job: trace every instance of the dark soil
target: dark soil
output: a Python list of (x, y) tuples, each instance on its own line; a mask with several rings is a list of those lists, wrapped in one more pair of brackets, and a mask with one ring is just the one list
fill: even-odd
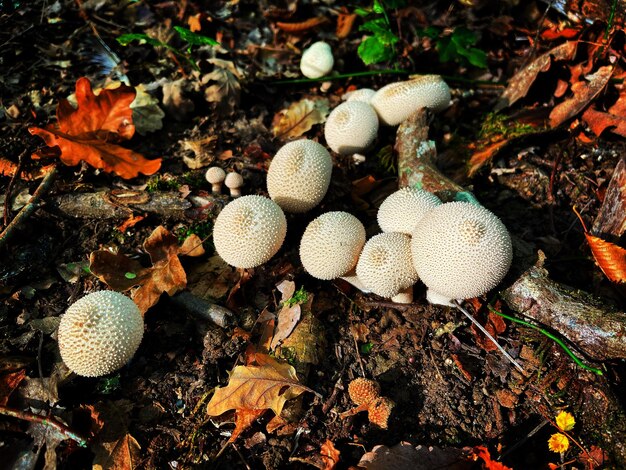
[[(379, 160), (377, 152), (395, 142), (395, 129), (381, 129), (375, 149), (360, 166), (337, 154), (330, 188), (322, 204), (305, 215), (288, 215), (288, 239), (275, 257), (240, 280), (243, 272), (220, 266), (225, 288), (215, 302), (234, 311), (233, 323), (224, 329), (194, 315), (165, 295), (145, 316), (145, 336), (133, 361), (113, 375), (97, 379), (68, 376), (60, 360), (55, 333), (41, 320), (58, 318), (77, 298), (108, 286), (86, 272), (68, 282), (58, 271), (64, 264), (86, 262), (91, 252), (106, 247), (150, 264), (141, 244), (159, 224), (177, 234), (199, 232), (208, 253), (199, 259), (182, 258), (192, 292), (195, 273), (214, 255), (209, 230), (219, 207), (188, 210), (183, 218), (151, 215), (122, 233), (116, 228), (124, 219), (73, 218), (53, 207), (56, 196), (120, 188), (175, 192), (186, 184), (192, 195), (207, 197), (206, 168), (190, 169), (182, 159), (194, 154), (184, 143), (215, 136), (207, 151), (213, 164), (242, 173), (245, 194), (266, 194), (265, 173), (272, 156), (285, 143), (271, 134), (274, 114), (304, 97), (326, 96), (334, 108), (348, 87), (378, 87), (405, 76), (377, 75), (341, 79), (327, 83), (279, 83), (299, 76), (299, 51), (318, 39), (332, 43), (336, 71), (347, 74), (384, 68), (364, 66), (355, 53), (363, 34), (354, 29), (346, 39), (336, 39), (334, 13), (343, 5), (331, 2), (111, 2), (107, 1), (0, 2), (0, 110), (0, 158), (17, 163), (30, 175), (54, 161), (29, 158), (43, 143), (27, 129), (53, 122), (57, 100), (72, 94), (78, 77), (88, 76), (95, 87), (125, 76), (132, 85), (156, 82), (154, 94), (162, 105), (162, 85), (186, 77), (185, 102), (167, 106), (162, 129), (144, 136), (137, 134), (125, 145), (150, 158), (164, 158), (158, 175), (125, 180), (87, 166), (58, 166), (58, 177), (39, 208), (0, 253), (0, 374), (25, 369), (26, 378), (8, 399), (8, 407), (57, 417), (78, 433), (93, 438), (95, 408), (104, 424), (123, 429), (140, 444), (138, 468), (305, 468), (319, 456), (321, 446), (328, 440), (342, 453), (338, 469), (357, 465), (362, 455), (377, 445), (392, 446), (402, 441), (441, 448), (483, 446), (513, 469), (538, 469), (559, 461), (559, 455), (548, 451), (547, 439), (558, 430), (549, 423), (562, 408), (574, 413), (578, 425), (570, 433), (583, 447), (608, 449), (614, 469), (626, 462), (601, 430), (624, 417), (615, 400), (598, 396), (608, 392), (620, 395), (625, 372), (621, 361), (605, 362), (603, 378), (580, 368), (551, 340), (530, 329), (508, 322), (498, 341), (525, 366), (522, 375), (497, 351), (492, 351), (460, 312), (426, 303), (424, 286), (416, 286), (414, 303), (400, 306), (371, 294), (362, 294), (341, 281), (327, 282), (313, 279), (303, 269), (298, 256), (298, 242), (308, 222), (325, 211), (345, 210), (358, 216), (370, 236), (376, 233), (376, 206), (397, 187), (397, 173)], [(622, 138), (611, 135), (584, 143), (566, 129), (523, 139), (504, 149), (471, 180), (466, 175), (467, 145), (479, 138), (479, 129), (503, 88), (483, 88), (481, 80), (505, 83), (523, 64), (552, 45), (530, 46), (546, 6), (543, 2), (411, 2), (397, 22), (402, 32), (397, 66), (415, 73), (438, 73), (451, 78), (454, 106), (432, 118), (430, 137), (437, 143), (442, 171), (470, 189), (532, 253), (542, 249), (552, 279), (600, 296), (624, 311), (624, 291), (608, 281), (592, 260), (581, 226), (571, 208), (576, 206), (589, 226), (596, 217), (613, 170), (626, 149)], [(310, 310), (322, 327), (314, 346), (321, 360), (298, 370), (301, 382), (321, 396), (306, 393), (286, 406), (290, 424), (270, 433), (265, 429), (273, 414), (267, 412), (217, 458), (233, 428), (233, 416), (208, 417), (205, 410), (213, 388), (227, 385), (229, 372), (261, 334), (256, 322), (262, 310), (279, 311), (277, 284), (286, 278), (315, 296)], [(124, 48), (114, 39), (124, 33), (145, 33), (167, 42), (173, 25), (187, 26), (188, 17), (204, 12), (201, 34), (219, 39), (224, 48), (192, 48), (203, 74), (212, 70), (211, 57), (234, 62), (245, 74), (239, 104), (232, 109), (205, 100), (188, 63), (164, 49), (135, 43)], [(479, 33), (478, 47), (488, 54), (487, 70), (454, 61), (442, 62), (432, 44), (416, 33), (427, 24), (449, 29), (464, 26)], [(45, 455), (27, 420), (0, 416), (0, 452), (9, 468), (44, 468)], [(338, 415), (353, 407), (347, 393), (348, 382), (361, 375), (378, 381), (383, 394), (396, 402), (386, 431), (369, 423), (366, 412), (343, 418)], [(96, 449), (65, 440), (56, 448), (57, 469), (91, 468)], [(295, 37), (277, 28), (276, 21), (297, 22), (321, 15), (332, 20)], [(540, 83), (553, 83), (547, 73), (522, 102), (535, 111), (556, 100)], [(381, 183), (359, 200), (353, 197), (352, 182), (370, 174)], [(35, 191), (42, 179), (15, 178), (10, 194)], [(324, 142), (322, 125), (316, 125), (304, 136)], [(121, 59), (119, 65), (107, 64), (104, 43)], [(476, 302), (478, 318), (487, 322), (486, 301)], [(0, 194), (7, 194), (11, 177), (0, 175)], [(546, 18), (554, 23), (567, 18), (550, 8)], [(17, 459), (29, 453), (37, 457), (18, 467)], [(516, 279), (517, 258), (504, 286)], [(573, 443), (566, 460), (582, 453)], [(564, 468), (590, 468), (576, 460)], [(19, 211), (8, 209), (7, 222)], [(184, 48), (176, 37), (169, 43)]]

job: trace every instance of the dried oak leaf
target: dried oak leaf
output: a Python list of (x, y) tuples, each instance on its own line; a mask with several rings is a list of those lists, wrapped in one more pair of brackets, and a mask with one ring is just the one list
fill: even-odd
[(101, 402), (94, 406), (98, 419), (104, 423), (102, 428), (92, 441), (90, 447), (94, 453), (93, 470), (132, 470), (139, 467), (141, 457), (140, 452), (141, 448), (135, 438), (128, 433), (127, 419), (132, 407), (129, 402), (122, 400), (115, 402)]
[(597, 237), (587, 233), (585, 235), (593, 255), (598, 265), (610, 281), (617, 283), (626, 283), (626, 249)]
[(474, 461), (480, 459), (483, 461), (483, 468), (487, 470), (512, 470), (512, 469), (497, 461), (493, 460), (487, 448), (483, 446), (477, 446), (472, 449)]
[(286, 401), (298, 396), (309, 389), (299, 383), (295, 369), (287, 363), (280, 363), (268, 355), (257, 353), (254, 356), (257, 365), (236, 366), (231, 373), (227, 387), (217, 388), (207, 407), (207, 414), (211, 416), (218, 416), (230, 410), (265, 410), (270, 409), (279, 416)]
[(586, 77), (586, 81), (578, 81), (572, 84), (573, 97), (566, 100), (553, 108), (550, 114), (550, 125), (554, 128), (571, 118), (575, 116), (580, 112), (604, 89), (612, 75), (614, 70), (614, 66), (602, 66), (595, 73)]
[(508, 85), (495, 107), (495, 111), (499, 111), (513, 104), (526, 95), (540, 72), (546, 71), (550, 68), (552, 61), (567, 61), (572, 59), (576, 53), (577, 41), (568, 41), (544, 53), (524, 68), (516, 73), (510, 80)]
[(138, 262), (123, 255), (112, 253), (106, 250), (100, 250), (90, 253), (90, 271), (114, 290), (123, 291), (139, 285), (130, 295), (139, 308), (142, 314), (159, 301), (160, 296), (164, 292), (171, 296), (186, 287), (187, 280), (185, 272), (178, 257), (179, 254), (188, 254), (189, 247), (183, 249), (178, 247), (177, 238), (163, 227), (159, 225), (145, 241), (143, 246), (145, 251), (150, 255), (152, 266), (148, 268), (142, 267)]
[(241, 88), (240, 82), (244, 77), (243, 71), (236, 66), (233, 62), (214, 58), (206, 61), (215, 66), (213, 71), (203, 76), (201, 80), (202, 85), (211, 82), (216, 82), (205, 89), (205, 97), (206, 101), (217, 104), (218, 111), (225, 113), (232, 113), (239, 104), (240, 100)]
[(320, 124), (325, 122), (329, 112), (329, 101), (325, 98), (319, 98), (313, 99), (305, 98), (297, 102), (292, 103), (289, 107), (278, 112), (273, 118), (272, 131), (275, 137), (286, 140), (298, 137), (311, 129), (316, 124)]
[(80, 77), (76, 84), (76, 99), (79, 107), (75, 108), (65, 99), (60, 99), (57, 108), (57, 122), (49, 125), (44, 129), (36, 127), (28, 128), (31, 134), (40, 136), (49, 147), (58, 147), (60, 151), (60, 159), (64, 164), (72, 166), (84, 161), (96, 168), (102, 169), (107, 172), (113, 172), (126, 179), (135, 177), (140, 173), (148, 175), (155, 173), (160, 167), (161, 159), (148, 160), (138, 153), (117, 145), (118, 141), (131, 138), (135, 132), (130, 105), (135, 98), (136, 91), (131, 87), (123, 85), (113, 90), (103, 90), (96, 96), (87, 77)]
[(340, 459), (340, 451), (336, 449), (332, 441), (327, 439), (322, 445), (320, 450), (320, 454), (325, 463), (324, 470), (332, 470), (336, 466)]

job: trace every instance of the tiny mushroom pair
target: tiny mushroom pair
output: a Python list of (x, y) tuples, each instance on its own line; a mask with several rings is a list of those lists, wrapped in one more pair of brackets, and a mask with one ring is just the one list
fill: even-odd
[(233, 197), (237, 197), (241, 196), (241, 188), (243, 185), (243, 178), (239, 173), (233, 172), (226, 173), (222, 168), (214, 166), (208, 169), (205, 174), (205, 178), (211, 185), (213, 194), (221, 194), (221, 186), (223, 182), (230, 191), (230, 195)]

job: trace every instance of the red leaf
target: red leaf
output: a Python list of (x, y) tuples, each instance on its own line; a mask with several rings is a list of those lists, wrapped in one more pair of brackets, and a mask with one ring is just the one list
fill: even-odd
[(626, 283), (626, 249), (595, 236), (587, 234), (585, 234), (588, 243), (591, 249), (593, 255), (598, 265), (610, 281), (618, 283)]
[(79, 107), (75, 108), (65, 99), (60, 100), (57, 109), (57, 123), (49, 125), (44, 129), (36, 127), (28, 128), (31, 134), (40, 136), (49, 147), (59, 147), (61, 161), (67, 165), (72, 166), (84, 161), (96, 168), (102, 169), (107, 172), (114, 172), (126, 179), (136, 177), (140, 172), (147, 175), (155, 173), (160, 167), (161, 159), (147, 160), (141, 154), (117, 145), (118, 141), (131, 138), (135, 132), (130, 105), (135, 97), (135, 90), (131, 87), (123, 85), (116, 89), (103, 89), (98, 96), (93, 93), (89, 79), (82, 77), (76, 82), (76, 99)]
[(492, 460), (489, 452), (487, 448), (483, 446), (477, 446), (472, 449), (475, 459), (482, 459), (484, 463), (483, 468), (489, 470), (512, 470), (511, 468), (506, 466), (499, 462)]

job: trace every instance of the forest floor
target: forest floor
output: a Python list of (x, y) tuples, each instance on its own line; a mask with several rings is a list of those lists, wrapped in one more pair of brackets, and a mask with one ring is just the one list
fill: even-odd
[[(22, 2), (0, 0), (0, 193), (3, 205), (0, 248), (0, 467), (21, 469), (144, 468), (286, 468), (455, 469), (626, 468), (626, 426), (624, 390), (626, 349), (624, 219), (626, 211), (626, 87), (626, 40), (622, 2), (465, 1), (455, 2), (378, 1), (358, 6), (331, 1), (130, 1), (67, 0)], [(422, 185), (433, 192), (461, 186), (501, 219), (514, 239), (513, 267), (500, 286), (484, 296), (464, 303), (524, 369), (521, 373), (457, 309), (428, 304), (422, 283), (415, 286), (413, 303), (401, 304), (359, 291), (341, 280), (321, 281), (306, 273), (298, 256), (299, 241), (308, 223), (325, 211), (348, 211), (364, 224), (368, 238), (380, 232), (375, 218), (379, 204), (400, 186), (414, 184), (409, 171), (426, 172), (440, 182)], [(385, 125), (363, 159), (334, 153), (331, 184), (321, 204), (305, 214), (287, 214), (288, 231), (281, 249), (267, 263), (252, 269), (233, 269), (216, 254), (211, 237), (214, 218), (232, 198), (226, 189), (216, 196), (204, 176), (209, 165), (243, 175), (243, 194), (267, 195), (266, 175), (273, 156), (286, 142), (303, 137), (325, 144), (323, 123), (348, 90), (380, 87), (419, 74), (441, 74), (452, 90), (452, 105), (438, 113), (421, 114), (422, 124), (405, 131), (427, 134), (438, 150), (428, 169), (402, 158), (405, 134)], [(92, 379), (71, 373), (61, 360), (56, 332), (60, 317), (79, 297), (102, 289), (122, 290), (139, 302), (145, 321), (144, 339), (130, 362), (114, 373)], [(359, 376), (374, 380), (392, 407), (386, 426), (369, 422), (375, 413), (356, 410), (347, 388)], [(329, 78), (305, 80), (298, 67), (302, 51), (320, 39), (330, 44), (335, 64)], [(114, 129), (103, 127), (88, 84), (110, 98), (120, 117)], [(212, 413), (215, 390), (229, 386), (224, 413)], [(78, 90), (79, 114), (64, 101)], [(263, 391), (264, 373), (281, 375)], [(527, 321), (527, 325), (504, 319), (489, 309)], [(189, 245), (202, 241), (204, 253), (190, 253)], [(577, 357), (576, 363), (554, 337)]]

